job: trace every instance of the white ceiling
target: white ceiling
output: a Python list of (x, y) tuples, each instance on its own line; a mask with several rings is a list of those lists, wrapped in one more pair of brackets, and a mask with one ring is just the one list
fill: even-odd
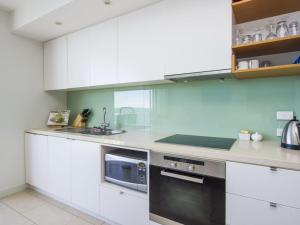
[[(33, 18), (23, 23), (18, 23), (22, 26), (13, 26), (13, 32), (39, 41), (46, 41), (75, 31), (104, 21), (108, 19), (116, 17), (163, 0), (111, 0), (111, 5), (105, 5), (103, 0), (68, 0), (70, 1), (62, 0), (0, 0), (0, 7), (2, 6), (7, 10), (15, 11), (12, 15), (15, 22), (18, 18), (15, 16), (27, 14)], [(45, 5), (49, 8), (48, 12), (44, 7), (43, 10), (48, 13), (35, 12), (38, 15), (33, 15), (32, 8), (40, 8), (35, 6), (39, 4)], [(56, 21), (63, 22), (62, 26), (55, 25)], [(54, 2), (56, 3), (54, 8)], [(59, 5), (59, 7), (55, 6)]]

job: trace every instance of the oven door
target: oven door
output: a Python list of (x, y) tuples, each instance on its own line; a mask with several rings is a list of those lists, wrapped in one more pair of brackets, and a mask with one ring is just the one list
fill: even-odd
[(105, 179), (110, 182), (123, 186), (133, 189), (138, 189), (138, 165), (140, 161), (134, 159), (118, 156), (107, 154), (105, 157)]
[(151, 165), (150, 170), (150, 204), (151, 220), (161, 224), (174, 224), (197, 225), (225, 225), (225, 179), (202, 176), (167, 169)]

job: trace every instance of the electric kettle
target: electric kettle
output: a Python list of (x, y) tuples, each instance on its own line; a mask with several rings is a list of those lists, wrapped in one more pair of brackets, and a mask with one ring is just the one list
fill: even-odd
[(294, 116), (294, 118), (288, 122), (284, 128), (282, 135), (281, 143), (281, 147), (289, 149), (298, 150), (300, 150), (300, 127), (299, 120), (296, 119), (296, 116)]

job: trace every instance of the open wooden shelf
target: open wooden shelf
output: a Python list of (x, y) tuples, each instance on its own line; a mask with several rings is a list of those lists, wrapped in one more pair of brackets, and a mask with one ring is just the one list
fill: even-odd
[(299, 51), (300, 49), (300, 35), (296, 35), (294, 36), (290, 36), (282, 38), (278, 38), (270, 40), (266, 40), (258, 42), (254, 42), (247, 44), (237, 45), (232, 47), (233, 53), (235, 54), (236, 58), (243, 58), (257, 56), (275, 54), (283, 53), (288, 52)]
[(235, 77), (239, 79), (259, 78), (268, 77), (285, 76), (300, 75), (300, 64), (291, 64), (287, 65), (284, 65), (267, 67), (254, 69), (239, 70), (235, 70), (232, 72)]
[(242, 0), (240, 1), (233, 1), (232, 6), (236, 21), (237, 24), (261, 19), (280, 15), (293, 12), (300, 11), (300, 1), (298, 0)]

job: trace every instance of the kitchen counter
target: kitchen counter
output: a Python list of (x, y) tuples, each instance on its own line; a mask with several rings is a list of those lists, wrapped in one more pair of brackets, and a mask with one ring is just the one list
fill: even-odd
[(156, 133), (137, 131), (133, 132), (133, 131), (121, 134), (109, 136), (94, 136), (59, 132), (49, 129), (29, 129), (25, 132), (36, 134), (60, 137), (86, 141), (95, 142), (106, 145), (115, 145), (123, 147), (127, 147), (151, 150), (151, 151), (177, 155), (221, 161), (229, 161), (253, 164), (258, 165), (282, 168), (296, 170), (300, 170), (300, 151), (291, 150), (287, 150), (280, 147), (280, 143), (275, 141), (267, 141), (259, 142), (241, 141), (237, 140), (229, 151), (225, 151), (216, 149), (169, 144), (154, 142), (157, 140), (172, 135), (169, 133)]

